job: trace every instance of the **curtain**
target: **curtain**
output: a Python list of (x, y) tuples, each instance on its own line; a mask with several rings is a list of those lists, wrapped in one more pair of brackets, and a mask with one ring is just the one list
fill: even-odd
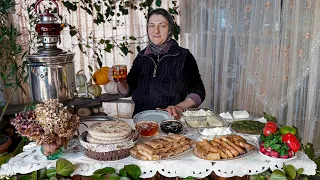
[(319, 76), (320, 68), (319, 63), (320, 19), (319, 13), (320, 9), (319, 1), (313, 0), (262, 0), (258, 1), (252, 0), (242, 0), (238, 1), (226, 0), (195, 0), (180, 1), (181, 13), (181, 43), (191, 51), (196, 58), (206, 89), (207, 94), (206, 99), (202, 106), (211, 108), (217, 113), (238, 110), (246, 110), (253, 116), (261, 117), (264, 112), (276, 116), (280, 124), (297, 126), (303, 143), (309, 142), (314, 143), (316, 149), (320, 151), (320, 132), (318, 131), (320, 124), (319, 116), (320, 110), (320, 103), (319, 93), (320, 89)]

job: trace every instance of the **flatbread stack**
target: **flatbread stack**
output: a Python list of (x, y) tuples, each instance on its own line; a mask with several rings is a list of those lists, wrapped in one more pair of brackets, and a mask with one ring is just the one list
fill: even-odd
[(104, 121), (106, 122), (101, 122), (93, 124), (93, 125), (88, 128), (87, 142), (97, 144), (113, 144), (128, 141), (131, 139), (134, 133), (130, 125), (127, 123), (123, 121)]
[(157, 160), (164, 159), (168, 158), (172, 156), (178, 155), (188, 150), (193, 147), (194, 141), (181, 135), (175, 134), (170, 134), (167, 136), (162, 136), (158, 138), (151, 141), (145, 142), (141, 144), (138, 144), (131, 149), (130, 148), (130, 153), (132, 156), (142, 160)]

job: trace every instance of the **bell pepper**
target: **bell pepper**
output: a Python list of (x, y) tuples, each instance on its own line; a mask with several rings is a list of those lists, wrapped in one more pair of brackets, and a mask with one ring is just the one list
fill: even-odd
[(296, 137), (296, 136), (290, 133), (289, 133), (282, 135), (282, 140), (289, 148), (290, 149), (295, 152), (297, 152), (300, 148), (301, 144), (300, 146), (300, 143)]
[(289, 133), (294, 134), (292, 135), (296, 135), (297, 132), (295, 128), (290, 126), (284, 126), (279, 129), (279, 130), (282, 135)]

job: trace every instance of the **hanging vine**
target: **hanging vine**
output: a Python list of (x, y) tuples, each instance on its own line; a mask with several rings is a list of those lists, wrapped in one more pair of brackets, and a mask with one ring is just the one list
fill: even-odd
[[(116, 26), (112, 28), (114, 31), (117, 27), (125, 25), (119, 19), (124, 16), (129, 16), (129, 10), (142, 11), (146, 17), (148, 13), (153, 9), (153, 3), (157, 7), (161, 7), (161, 0), (147, 0), (138, 2), (133, 0), (119, 0), (97, 1), (93, 2), (90, 0), (81, 0), (77, 2), (66, 1), (62, 1), (62, 3), (67, 9), (70, 14), (73, 11), (77, 11), (79, 6), (85, 12), (93, 17), (93, 21), (97, 26), (102, 25), (109, 22), (111, 26), (113, 21), (116, 17)], [(85, 39), (81, 35), (78, 30), (76, 26), (66, 23), (66, 26), (69, 27), (71, 36), (77, 36), (79, 43), (77, 45), (82, 52), (86, 55), (88, 50), (92, 50), (94, 55), (92, 57), (96, 60), (100, 67), (103, 65), (101, 59), (103, 59), (103, 52), (111, 53), (116, 47), (122, 52), (121, 56), (126, 56), (130, 53), (134, 53), (130, 50), (133, 45), (139, 52), (141, 49), (140, 44), (146, 43), (141, 40), (147, 36), (145, 35), (138, 37), (128, 35), (112, 36), (104, 38), (99, 38), (93, 37), (91, 32), (89, 37), (90, 43)], [(172, 1), (173, 6), (168, 9), (172, 16), (179, 15), (178, 10), (177, 1)], [(176, 22), (174, 25), (174, 30), (173, 34), (175, 39), (178, 40), (180, 32), (180, 27)], [(90, 71), (93, 71), (92, 67), (89, 66)], [(62, 22), (64, 17), (60, 16)]]

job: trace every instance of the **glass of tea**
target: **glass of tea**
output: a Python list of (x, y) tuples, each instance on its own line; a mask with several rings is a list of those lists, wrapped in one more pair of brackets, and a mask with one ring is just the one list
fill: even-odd
[(115, 82), (119, 82), (126, 81), (127, 75), (127, 66), (125, 65), (115, 65), (112, 67), (113, 71), (113, 77)]

